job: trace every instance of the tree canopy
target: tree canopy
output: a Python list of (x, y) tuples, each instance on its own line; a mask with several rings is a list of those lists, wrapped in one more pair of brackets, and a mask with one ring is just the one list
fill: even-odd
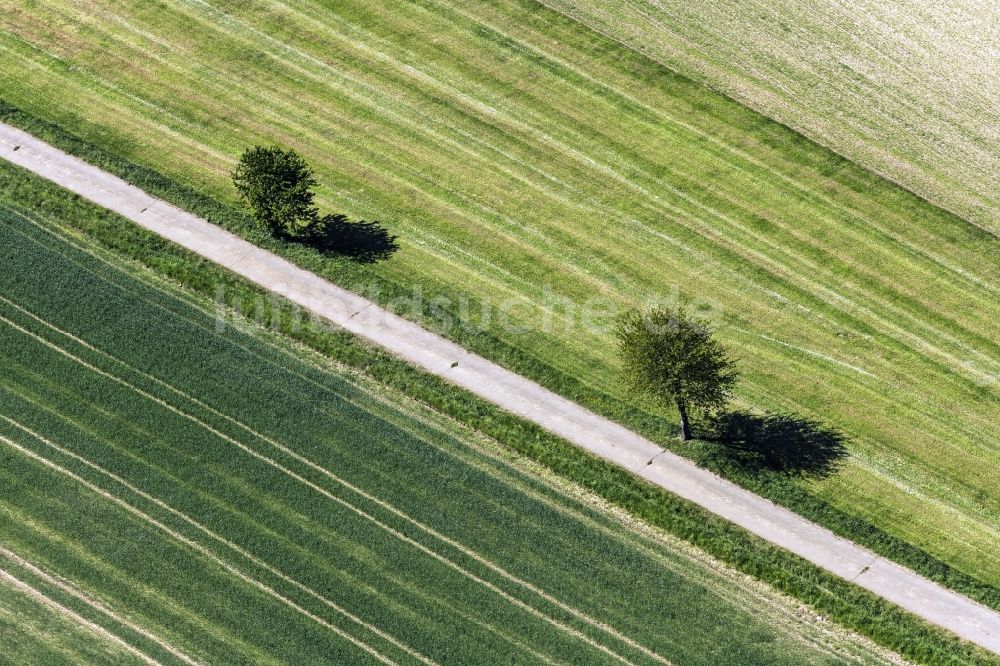
[(649, 397), (664, 405), (677, 408), (680, 416), (682, 440), (692, 438), (688, 410), (712, 411), (725, 405), (738, 378), (734, 362), (725, 348), (714, 337), (710, 326), (693, 318), (684, 306), (654, 308), (644, 313), (632, 310), (620, 319), (617, 330), (624, 377), (629, 389), (636, 393)]
[(233, 181), (243, 200), (251, 209), (256, 220), (276, 237), (294, 238), (319, 223), (319, 216), (313, 202), (314, 196), (312, 189), (317, 183), (312, 170), (295, 151), (272, 147), (257, 146), (245, 151), (232, 175)]

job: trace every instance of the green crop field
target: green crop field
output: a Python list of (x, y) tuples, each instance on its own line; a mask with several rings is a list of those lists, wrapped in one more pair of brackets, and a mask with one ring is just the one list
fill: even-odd
[(542, 0), (547, 4), (687, 75), (692, 76), (949, 209), (996, 232), (1000, 230), (1000, 88), (1000, 20), (995, 3), (965, 0), (942, 3), (913, 0), (877, 1), (790, 0), (778, 3), (737, 0), (686, 1), (672, 0)]
[[(803, 488), (992, 585), (1000, 584), (996, 544), (1000, 536), (1000, 355), (999, 240), (987, 231), (930, 205), (744, 108), (545, 7), (527, 2), (316, 2), (68, 2), (0, 2), (0, 89), (5, 100), (115, 153), (230, 203), (234, 197), (227, 175), (240, 151), (257, 142), (276, 142), (300, 151), (318, 169), (324, 208), (385, 221), (401, 238), (403, 250), (368, 274), (398, 286), (420, 284), (426, 296), (467, 294), (475, 304), (521, 299), (511, 319), (530, 328), (526, 334), (491, 330), (496, 344), (478, 350), (614, 417), (641, 425), (654, 422), (644, 406), (622, 406), (612, 339), (609, 332), (557, 325), (545, 333), (541, 323), (562, 308), (541, 306), (550, 292), (580, 304), (595, 296), (625, 308), (677, 290), (720, 312), (721, 336), (737, 350), (744, 373), (738, 403), (819, 420), (846, 436), (851, 455), (833, 476), (799, 481)], [(310, 268), (341, 282), (360, 274), (340, 263), (298, 253)]]
[(125, 646), (78, 614), (42, 595), (35, 589), (5, 571), (0, 577), (0, 664), (139, 664), (143, 661)]
[(75, 238), (65, 237), (46, 214), (0, 206), (0, 521), (0, 655), (27, 655), (26, 661), (156, 661), (161, 663), (476, 662), (570, 661), (580, 663), (879, 663), (899, 660), (676, 540), (632, 521), (410, 400), (267, 333), (220, 317), (214, 307)]

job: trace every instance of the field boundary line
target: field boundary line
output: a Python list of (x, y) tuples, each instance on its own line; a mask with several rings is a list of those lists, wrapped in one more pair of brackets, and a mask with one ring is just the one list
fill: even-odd
[[(704, 469), (621, 426), (435, 334), (191, 214), (187, 213), (96, 167), (55, 148), (12, 126), (0, 123), (0, 156), (123, 216), (150, 231), (219, 264), (258, 285), (452, 383), (456, 384), (560, 437), (726, 519), (844, 579), (854, 578), (854, 583), (932, 623), (1000, 655), (1000, 613), (929, 580)], [(350, 317), (363, 307), (376, 316)], [(876, 564), (864, 569), (876, 557)]]

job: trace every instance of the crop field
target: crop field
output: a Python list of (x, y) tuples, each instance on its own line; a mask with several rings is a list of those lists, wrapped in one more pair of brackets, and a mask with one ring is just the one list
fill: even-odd
[(1000, 17), (995, 3), (966, 0), (944, 3), (903, 0), (884, 2), (873, 0), (797, 0), (779, 3), (737, 0), (683, 2), (674, 0), (542, 0), (547, 4), (679, 71), (721, 91), (941, 205), (996, 232), (1000, 231), (1000, 90)]
[[(235, 200), (227, 174), (244, 147), (270, 141), (299, 150), (317, 169), (324, 208), (384, 222), (401, 237), (401, 252), (370, 270), (378, 279), (480, 304), (521, 303), (509, 316), (527, 332), (490, 330), (504, 349), (477, 349), (595, 408), (622, 397), (611, 333), (562, 321), (565, 307), (545, 300), (552, 294), (581, 306), (594, 296), (622, 308), (681, 291), (719, 314), (720, 336), (737, 351), (743, 371), (739, 404), (818, 420), (846, 436), (851, 455), (833, 476), (800, 481), (809, 492), (869, 521), (992, 585), (1000, 585), (1000, 492), (1000, 402), (997, 398), (1000, 240), (983, 229), (920, 200), (783, 128), (557, 13), (531, 2), (204, 1), (24, 3), (0, 0), (0, 89), (5, 100), (114, 152), (227, 202)], [(308, 267), (337, 281), (347, 274), (344, 264), (314, 256)]]
[(589, 497), (382, 386), (333, 366), (263, 330), (219, 324), (213, 307), (74, 238), (60, 236), (45, 215), (4, 206), (0, 212), (0, 431), (0, 653), (134, 663), (337, 662), (454, 663), (552, 660), (593, 663), (894, 663), (898, 658), (817, 618), (798, 605), (659, 532), (631, 523)]
[(0, 576), (0, 663), (9, 664), (97, 664), (141, 664), (142, 660), (108, 633), (74, 612), (58, 604), (4, 570)]

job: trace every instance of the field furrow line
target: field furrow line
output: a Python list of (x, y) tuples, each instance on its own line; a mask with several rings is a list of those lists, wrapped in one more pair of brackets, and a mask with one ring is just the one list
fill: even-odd
[[(359, 640), (340, 630), (330, 623), (315, 615), (263, 584), (251, 578), (195, 542), (172, 530), (153, 518), (68, 470), (0, 435), (0, 441), (28, 456), (72, 478), (97, 493), (165, 532), (176, 540), (199, 552), (238, 577), (273, 596), (292, 608), (341, 635), (373, 655), (384, 663), (395, 663)], [(565, 633), (586, 643), (622, 663), (637, 666), (632, 662), (577, 630), (546, 615), (522, 601), (508, 594), (498, 587), (463, 569), (458, 565), (400, 532), (327, 492), (291, 471), (274, 464), (279, 469), (331, 499), (345, 505), (355, 513), (369, 520), (393, 536), (405, 542), (494, 592), (514, 605), (547, 622)], [(263, 460), (269, 460), (262, 456), (254, 455)]]
[[(128, 491), (162, 508), (253, 563), (301, 589), (310, 595), (330, 605), (321, 595), (269, 565), (260, 558), (255, 556), (165, 502), (140, 489), (120, 476), (84, 457), (71, 451), (7, 416), (0, 414), (0, 419), (32, 438), (110, 479)], [(391, 571), (384, 573), (386, 579), (431, 604), (439, 606), (445, 605), (464, 619), (531, 653), (536, 653), (508, 634), (501, 631), (494, 625), (472, 616), (459, 609), (457, 604), (425, 590)], [(9, 387), (1, 388), (47, 411), (51, 416), (98, 439), (100, 434), (73, 418), (46, 408), (32, 397)], [(135, 456), (134, 461), (162, 472), (162, 468)], [(269, 535), (279, 535), (271, 527), (262, 526), (262, 533)], [(413, 656), (424, 663), (435, 664), (428, 658), (422, 658), (416, 652)], [(373, 625), (366, 625), (368, 629), (377, 634), (381, 631)], [(323, 531), (336, 533), (336, 528), (326, 527)], [(182, 480), (172, 477), (177, 483), (184, 484)], [(401, 643), (397, 646), (404, 650), (405, 646)], [(386, 634), (387, 640), (392, 639)], [(539, 657), (543, 662), (546, 658)]]
[(417, 651), (376, 626), (364, 620), (343, 607), (233, 543), (162, 500), (147, 493), (114, 473), (45, 437), (10, 417), (0, 413), (0, 419), (6, 422), (46, 445), (111, 479), (128, 490), (177, 517), (214, 540), (222, 544), (251, 562), (323, 603), (360, 626), (370, 631), (425, 664), (431, 665), (436, 663)]
[[(14, 552), (0, 545), (0, 555), (32, 573), (48, 583), (57, 587), (61, 590), (155, 643), (175, 657), (187, 664), (194, 666), (203, 663), (195, 660), (166, 641), (145, 628), (120, 615), (105, 604), (60, 578), (47, 573)], [(0, 418), (15, 425), (17, 423), (0, 413)]]
[(498, 636), (504, 640), (516, 646), (536, 659), (539, 663), (552, 664), (572, 664), (568, 661), (557, 661), (547, 655), (541, 653), (536, 650), (526, 642), (494, 625), (486, 623), (464, 612), (458, 611), (459, 615), (465, 620), (471, 624), (477, 625)]
[[(163, 666), (155, 660), (104, 628), (51, 599), (33, 587), (17, 578), (2, 568), (0, 568), (0, 581), (5, 582), (35, 600), (106, 640), (119, 646), (151, 666)], [(1, 435), (0, 441), (7, 441)]]

